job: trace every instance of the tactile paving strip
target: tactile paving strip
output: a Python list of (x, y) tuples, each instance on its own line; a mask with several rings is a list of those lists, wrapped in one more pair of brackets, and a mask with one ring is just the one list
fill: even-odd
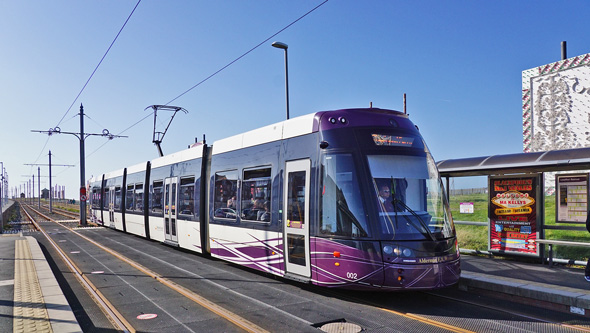
[(15, 260), (14, 311), (13, 332), (52, 332), (48, 314), (44, 303), (42, 294), (35, 267), (27, 240), (15, 240)]

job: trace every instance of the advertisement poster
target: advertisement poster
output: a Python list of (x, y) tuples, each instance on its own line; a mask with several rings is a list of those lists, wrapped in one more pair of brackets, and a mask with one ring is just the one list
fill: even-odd
[(539, 250), (535, 241), (538, 237), (537, 212), (537, 187), (539, 183), (539, 176), (501, 176), (489, 178), (489, 218), (490, 222), (489, 235), (489, 251), (533, 255), (539, 255)]
[(556, 222), (585, 222), (586, 220), (588, 205), (587, 207), (588, 189), (588, 174), (563, 174), (559, 175), (556, 175)]

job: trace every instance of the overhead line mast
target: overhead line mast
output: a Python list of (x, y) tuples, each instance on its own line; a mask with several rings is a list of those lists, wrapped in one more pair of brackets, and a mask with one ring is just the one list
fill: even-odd
[(80, 109), (80, 133), (70, 132), (64, 132), (58, 127), (50, 129), (47, 131), (31, 130), (34, 132), (45, 133), (49, 135), (55, 134), (70, 134), (76, 136), (80, 142), (80, 224), (83, 226), (87, 226), (86, 213), (86, 204), (87, 196), (85, 182), (85, 139), (90, 136), (99, 136), (108, 137), (109, 141), (115, 138), (128, 137), (124, 136), (110, 134), (108, 130), (104, 129), (101, 134), (89, 133), (84, 133), (84, 111), (82, 103)]

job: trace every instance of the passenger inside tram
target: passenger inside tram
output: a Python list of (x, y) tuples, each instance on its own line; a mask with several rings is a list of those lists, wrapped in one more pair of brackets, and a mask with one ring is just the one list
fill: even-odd
[(260, 221), (269, 222), (270, 220), (269, 203), (268, 201), (265, 201), (263, 205), (263, 210), (259, 210), (257, 214), (258, 214), (258, 216), (257, 220)]

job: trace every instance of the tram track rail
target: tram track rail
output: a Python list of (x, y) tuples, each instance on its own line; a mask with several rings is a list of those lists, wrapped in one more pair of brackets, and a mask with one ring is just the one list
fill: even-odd
[(424, 294), (434, 297), (442, 298), (448, 300), (459, 302), (480, 308), (484, 308), (495, 311), (517, 316), (530, 320), (534, 320), (540, 322), (556, 325), (565, 328), (573, 329), (578, 331), (585, 332), (590, 332), (590, 328), (578, 325), (574, 325), (562, 323), (545, 319), (540, 317), (527, 314), (510, 311), (505, 308), (490, 305), (458, 298), (445, 295), (442, 295), (430, 292), (421, 292)]
[[(49, 221), (61, 225), (69, 231), (74, 234), (129, 265), (190, 300), (236, 326), (248, 332), (269, 332), (257, 325), (249, 321), (182, 286), (175, 283), (144, 266), (101, 244), (93, 240), (41, 213), (29, 206), (28, 208)], [(86, 274), (75, 265), (73, 261), (45, 231), (35, 222), (33, 222), (59, 254), (79, 280), (91, 294), (94, 298), (100, 302), (99, 306), (105, 310), (105, 312), (118, 329), (128, 332), (136, 332), (135, 328), (131, 325), (86, 276)]]
[[(429, 318), (423, 315), (416, 314), (409, 311), (402, 311), (394, 309), (393, 307), (383, 303), (360, 297), (349, 295), (344, 295), (339, 291), (333, 291), (329, 290), (322, 292), (328, 295), (371, 306), (382, 311), (418, 321), (453, 332), (464, 333), (477, 332), (481, 331), (456, 326), (445, 323), (444, 322)], [(555, 325), (563, 329), (579, 332), (590, 332), (590, 328), (578, 325), (574, 325), (550, 320), (536, 316), (522, 313), (497, 306), (488, 305), (481, 302), (471, 301), (446, 295), (441, 295), (434, 292), (421, 291), (416, 293), (463, 304), (478, 308), (501, 313), (516, 317), (525, 321), (532, 321), (546, 324)], [(517, 327), (512, 327), (512, 329), (517, 330)], [(527, 331), (525, 328), (521, 330)]]
[[(417, 315), (395, 311), (388, 309), (380, 309), (392, 314), (409, 319), (413, 321), (419, 322), (440, 328), (453, 332), (468, 333), (474, 331), (467, 330), (440, 322), (426, 318)], [(257, 300), (253, 300), (248, 296), (238, 293), (233, 290), (211, 282), (215, 287), (220, 288), (227, 292), (236, 294), (238, 296), (245, 298), (249, 301), (253, 301), (261, 305), (269, 308), (269, 310), (282, 311), (275, 308), (273, 308), (267, 304)], [(310, 327), (315, 324), (304, 319), (288, 313), (281, 313), (281, 315), (286, 315), (297, 320)], [(135, 250), (130, 246), (125, 244), (121, 244), (122, 246), (131, 248), (129, 250)], [(184, 270), (181, 268), (175, 267), (175, 269)], [(357, 303), (365, 303), (364, 301), (360, 301)], [(197, 278), (202, 278), (202, 277), (197, 275)], [(196, 274), (188, 272), (192, 275)], [(156, 261), (160, 259), (155, 258)]]
[[(73, 233), (98, 247), (104, 251), (116, 257), (170, 288), (175, 290), (184, 296), (209, 309), (213, 312), (224, 317), (231, 312), (198, 295), (186, 288), (139, 264), (131, 260), (106, 246), (101, 244), (78, 232), (70, 228), (66, 227)], [(451, 332), (468, 333), (473, 332), (440, 322), (419, 316), (386, 309), (381, 309), (391, 314), (422, 323), (437, 327)], [(212, 287), (218, 288), (242, 298), (246, 300), (268, 308), (270, 310), (279, 311), (281, 316), (287, 316), (309, 327), (313, 327), (314, 323), (291, 314), (272, 307), (270, 305), (247, 296), (221, 285), (217, 285), (213, 282)], [(265, 332), (267, 331), (257, 326), (253, 328), (240, 322), (241, 319), (232, 318), (228, 320), (240, 327), (250, 332)], [(200, 275), (196, 278), (202, 278)]]
[[(124, 332), (136, 332), (132, 325), (130, 324), (102, 294), (77, 266), (64, 252), (50, 236), (37, 223), (37, 222), (21, 204), (26, 215), (52, 246), (80, 283), (100, 308), (114, 327)], [(28, 209), (32, 210), (36, 214), (49, 220), (53, 220), (52, 219), (41, 213), (33, 209), (29, 205)]]
[[(54, 214), (60, 215), (65, 217), (69, 219), (79, 219), (79, 215), (78, 213), (70, 212), (70, 211), (55, 207), (52, 207), (52, 210)], [(45, 209), (49, 210), (49, 206), (45, 205), (42, 205), (42, 208)]]
[(11, 229), (6, 230), (3, 232), (8, 233), (20, 233), (24, 232), (37, 231), (37, 229), (35, 225), (30, 221), (32, 221), (26, 213), (22, 206), (19, 206), (20, 214), (22, 218), (24, 215), (24, 220), (7, 222), (7, 224), (11, 226)]
[(458, 333), (476, 333), (476, 331), (466, 329), (422, 316), (408, 312), (400, 311), (389, 308), (377, 302), (371, 301), (367, 299), (350, 295), (345, 295), (341, 292), (336, 290), (324, 290), (323, 293), (327, 295), (344, 299), (349, 301), (367, 305), (384, 312), (392, 314), (439, 328)]

